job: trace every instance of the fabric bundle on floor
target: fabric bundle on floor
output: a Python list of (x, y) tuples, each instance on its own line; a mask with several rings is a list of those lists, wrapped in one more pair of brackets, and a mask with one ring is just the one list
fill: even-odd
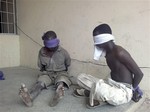
[(2, 71), (0, 71), (0, 80), (5, 80), (4, 75)]

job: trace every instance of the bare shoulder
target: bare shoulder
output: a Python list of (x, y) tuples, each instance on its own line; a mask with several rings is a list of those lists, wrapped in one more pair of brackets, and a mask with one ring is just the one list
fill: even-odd
[(131, 57), (130, 56), (130, 55), (128, 51), (122, 47), (117, 45), (116, 46), (115, 50), (116, 54), (117, 57), (122, 59), (123, 58)]

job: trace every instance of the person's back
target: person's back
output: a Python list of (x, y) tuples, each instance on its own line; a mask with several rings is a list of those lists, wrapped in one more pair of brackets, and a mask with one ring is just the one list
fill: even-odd
[(125, 54), (126, 56), (126, 57), (131, 59), (131, 57), (127, 51), (121, 47), (116, 45), (114, 45), (114, 47), (112, 51), (112, 53), (108, 53), (106, 56), (106, 61), (108, 66), (111, 70), (111, 78), (116, 81), (118, 82), (129, 83), (127, 84), (132, 84), (133, 73), (131, 72), (129, 67), (128, 67), (122, 62), (124, 61), (128, 61), (124, 59)]

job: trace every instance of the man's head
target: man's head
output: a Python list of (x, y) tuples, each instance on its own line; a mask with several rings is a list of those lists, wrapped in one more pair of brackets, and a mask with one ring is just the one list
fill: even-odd
[(99, 35), (102, 34), (112, 34), (112, 31), (109, 25), (107, 24), (102, 24), (98, 26), (93, 30), (93, 36)]
[(114, 37), (113, 37), (111, 29), (109, 25), (106, 24), (102, 24), (98, 26), (93, 30), (93, 36), (94, 44), (95, 48), (94, 57), (95, 60), (99, 60), (99, 58), (106, 55), (107, 42), (112, 41), (114, 41)]
[(42, 37), (42, 40), (51, 40), (57, 38), (57, 36), (55, 32), (53, 31), (48, 31), (45, 33), (44, 34)]
[(42, 37), (43, 42), (46, 48), (47, 48), (52, 51), (56, 50), (56, 48), (58, 48), (59, 43), (59, 39), (57, 39), (57, 35), (56, 34), (54, 31), (47, 31)]

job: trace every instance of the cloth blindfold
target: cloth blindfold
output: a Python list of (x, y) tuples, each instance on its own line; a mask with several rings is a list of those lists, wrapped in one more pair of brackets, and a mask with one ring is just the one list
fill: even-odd
[(115, 41), (114, 40), (114, 36), (110, 34), (102, 34), (94, 36), (93, 40), (94, 38), (94, 60), (99, 60), (99, 58), (105, 56), (106, 54), (106, 53), (105, 49), (97, 47), (96, 45), (105, 43), (111, 40)]
[(43, 42), (45, 46), (45, 47), (50, 48), (52, 48), (58, 46), (60, 41), (58, 40), (60, 39), (54, 38), (56, 39), (48, 40), (44, 40)]

